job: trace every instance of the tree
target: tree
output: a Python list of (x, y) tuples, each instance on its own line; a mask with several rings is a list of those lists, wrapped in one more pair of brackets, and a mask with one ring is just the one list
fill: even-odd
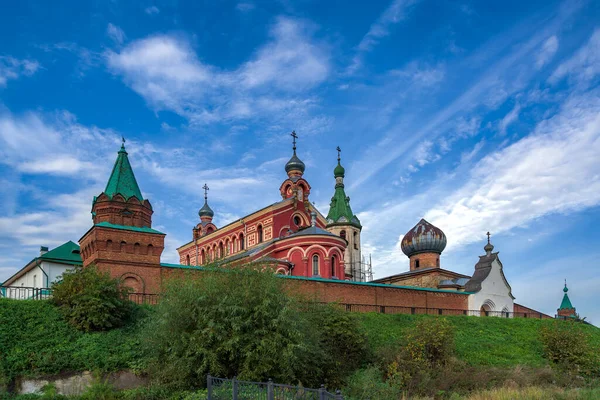
[(51, 301), (58, 306), (61, 312), (70, 323), (80, 330), (87, 331), (100, 331), (112, 329), (123, 325), (131, 314), (133, 303), (128, 300), (129, 288), (122, 286), (119, 280), (111, 278), (107, 273), (102, 273), (94, 266), (89, 266), (85, 268), (80, 267), (64, 273), (61, 281), (53, 283)]

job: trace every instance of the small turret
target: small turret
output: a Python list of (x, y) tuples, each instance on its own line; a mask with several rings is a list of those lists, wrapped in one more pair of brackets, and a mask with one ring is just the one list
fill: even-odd
[(577, 316), (575, 306), (574, 308), (572, 304), (567, 293), (569, 289), (568, 290), (567, 284), (565, 278), (565, 284), (563, 290), (564, 293), (562, 301), (558, 310), (557, 309), (557, 314), (559, 318), (576, 318)]

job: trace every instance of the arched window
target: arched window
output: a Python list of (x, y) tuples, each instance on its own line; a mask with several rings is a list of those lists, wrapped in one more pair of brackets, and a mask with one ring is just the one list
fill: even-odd
[(293, 220), (294, 224), (298, 227), (301, 227), (301, 222), (302, 224), (301, 218), (297, 215), (295, 216), (294, 216)]
[(222, 241), (219, 245), (219, 252), (218, 256), (221, 258), (224, 257), (224, 247)]
[(418, 269), (420, 265), (419, 259), (415, 259), (415, 269)]
[(319, 275), (319, 256), (315, 254), (312, 259), (312, 264), (313, 274), (314, 276)]
[(201, 264), (205, 264), (206, 262), (206, 254), (204, 249), (203, 248), (200, 254), (200, 259)]
[(120, 249), (121, 251), (125, 251), (126, 249), (126, 243), (125, 241), (121, 241), (120, 245)]
[(337, 265), (336, 261), (336, 257), (334, 254), (331, 258), (331, 276), (334, 277), (336, 276), (336, 269)]
[(139, 243), (135, 243), (134, 246), (134, 254), (140, 254), (140, 245)]
[(437, 268), (440, 268), (440, 261), (438, 257), (436, 260), (436, 264)]
[(353, 243), (354, 249), (358, 249), (359, 248), (358, 237), (358, 232), (354, 231), (353, 234)]
[(213, 228), (209, 226), (206, 230), (207, 234), (209, 234), (213, 232), (214, 230)]
[(232, 240), (232, 244), (233, 250), (232, 248), (232, 253), (236, 253), (237, 251), (237, 239), (234, 237)]
[(106, 250), (113, 250), (113, 244), (112, 240), (107, 240), (106, 243)]
[(244, 250), (245, 248), (245, 240), (243, 232), (242, 234), (241, 232), (239, 237), (240, 245), (240, 250)]
[(346, 240), (346, 232), (347, 231), (343, 230), (341, 231), (340, 232), (340, 237), (345, 240)]
[(151, 244), (148, 245), (147, 254), (149, 255), (153, 255), (153, 245)]
[(257, 229), (258, 239), (258, 243), (262, 243), (263, 241), (263, 229), (261, 225), (258, 225)]
[(225, 245), (225, 255), (229, 255), (230, 251), (230, 243), (229, 239), (227, 239)]
[(189, 253), (186, 257), (186, 265), (190, 266), (190, 258)]

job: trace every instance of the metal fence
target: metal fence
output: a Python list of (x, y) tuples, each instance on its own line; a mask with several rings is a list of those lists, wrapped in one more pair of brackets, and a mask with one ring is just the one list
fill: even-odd
[(207, 388), (209, 400), (226, 400), (230, 399), (235, 400), (343, 400), (343, 397), (338, 389), (335, 394), (328, 392), (322, 384), (321, 389), (312, 389), (299, 386), (295, 386), (273, 383), (271, 379), (267, 382), (254, 382), (237, 380), (236, 378), (230, 379), (217, 378), (207, 374)]
[[(547, 315), (539, 312), (517, 312), (495, 311), (471, 310), (436, 308), (417, 307), (382, 305), (364, 304), (344, 303), (330, 303), (335, 306), (349, 312), (373, 312), (385, 314), (405, 314), (420, 315), (418, 314), (453, 316), (463, 315), (470, 316), (486, 316), (508, 318), (538, 318), (536, 319), (551, 318)], [(49, 298), (52, 294), (52, 290), (48, 288), (16, 287), (10, 286), (0, 286), (0, 298), (4, 297), (15, 299), (33, 299), (40, 300)], [(138, 304), (145, 304), (154, 305), (158, 303), (160, 299), (160, 294), (138, 293), (129, 293), (129, 299)], [(307, 304), (307, 310), (308, 312), (311, 304)]]
[(50, 297), (52, 292), (49, 288), (39, 288), (19, 286), (0, 286), (0, 298), (6, 298), (22, 300), (42, 300), (46, 299)]

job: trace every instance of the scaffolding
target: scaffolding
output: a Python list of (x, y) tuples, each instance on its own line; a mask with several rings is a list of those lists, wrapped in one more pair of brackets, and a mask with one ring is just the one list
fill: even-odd
[(351, 281), (360, 282), (368, 282), (373, 280), (373, 271), (372, 266), (371, 255), (369, 255), (368, 263), (363, 255), (361, 262), (354, 262), (350, 264)]

